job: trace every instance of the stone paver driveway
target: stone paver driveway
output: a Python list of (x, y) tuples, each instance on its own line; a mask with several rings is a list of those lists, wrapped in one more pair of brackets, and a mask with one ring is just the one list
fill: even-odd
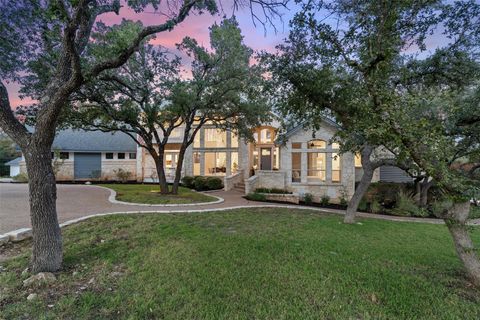
[[(243, 198), (241, 193), (237, 191), (220, 191), (211, 194), (225, 199), (223, 203), (190, 206), (160, 207), (153, 207), (119, 204), (109, 202), (110, 190), (101, 187), (82, 185), (66, 185), (58, 184), (57, 189), (57, 210), (60, 224), (69, 220), (100, 213), (125, 212), (163, 212), (220, 209), (240, 207), (244, 206), (253, 207), (287, 207), (313, 210), (325, 213), (345, 214), (343, 210), (327, 209), (267, 203), (249, 201)], [(28, 184), (0, 183), (0, 235), (21, 228), (30, 228), (28, 196)], [(361, 217), (403, 222), (414, 222), (436, 224), (444, 224), (440, 219), (401, 217), (364, 213), (356, 213)], [(472, 225), (480, 225), (480, 219), (475, 219), (468, 222)]]
[[(57, 187), (57, 210), (60, 223), (73, 219), (98, 213), (138, 211), (150, 212), (155, 211), (178, 211), (222, 208), (226, 206), (238, 206), (254, 204), (242, 198), (240, 193), (236, 191), (220, 191), (211, 194), (225, 199), (224, 203), (208, 205), (164, 207), (150, 207), (130, 205), (115, 204), (108, 201), (110, 194), (109, 190), (95, 186), (58, 184)], [(28, 191), (28, 184), (4, 183), (0, 183), (0, 234), (24, 227), (31, 227), (29, 214)]]

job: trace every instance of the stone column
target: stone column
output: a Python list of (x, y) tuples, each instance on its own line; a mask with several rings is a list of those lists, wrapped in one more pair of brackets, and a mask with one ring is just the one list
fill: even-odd
[(326, 155), (326, 183), (332, 183), (332, 154), (331, 152), (327, 152)]
[(307, 154), (306, 152), (302, 152), (301, 155), (301, 183), (307, 183), (308, 165), (308, 159)]

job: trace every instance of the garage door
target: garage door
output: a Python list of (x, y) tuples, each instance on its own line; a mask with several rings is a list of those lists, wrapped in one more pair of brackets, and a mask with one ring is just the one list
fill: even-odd
[(101, 153), (74, 153), (74, 179), (90, 179), (99, 178), (101, 175)]

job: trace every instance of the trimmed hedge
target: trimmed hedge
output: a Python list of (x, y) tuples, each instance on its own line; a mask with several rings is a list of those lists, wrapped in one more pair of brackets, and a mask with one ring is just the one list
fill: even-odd
[(280, 194), (291, 194), (293, 193), (284, 189), (276, 188), (257, 188), (256, 190), (255, 188), (255, 193), (263, 193)]
[(193, 189), (197, 191), (201, 191), (216, 190), (221, 189), (224, 187), (222, 178), (217, 177), (213, 177), (197, 176), (193, 177), (189, 176), (184, 176), (182, 179), (182, 185), (188, 188)]

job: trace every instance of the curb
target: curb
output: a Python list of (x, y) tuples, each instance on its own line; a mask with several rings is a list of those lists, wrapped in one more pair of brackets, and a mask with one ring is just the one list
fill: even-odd
[[(326, 214), (344, 215), (344, 213), (327, 209), (304, 206), (274, 204), (270, 205), (264, 204), (260, 204), (256, 205), (243, 205), (220, 208), (213, 208), (185, 210), (147, 211), (123, 211), (104, 213), (94, 214), (67, 221), (63, 223), (59, 224), (61, 228), (87, 220), (92, 218), (105, 216), (116, 215), (145, 214), (177, 214), (194, 213), (215, 212), (230, 211), (228, 210), (255, 208), (281, 208), (301, 210), (307, 210), (314, 211)], [(18, 242), (31, 237), (32, 233), (30, 228), (22, 228), (0, 235), (0, 245), (10, 242)], [(376, 219), (395, 222), (424, 223), (440, 225), (445, 223), (442, 220), (438, 221), (405, 220), (400, 218), (394, 219), (388, 218), (381, 216), (373, 216), (360, 214), (359, 212), (358, 217)], [(469, 225), (476, 225), (474, 222)]]
[(183, 204), (153, 204), (137, 203), (127, 202), (116, 200), (116, 191), (107, 187), (91, 185), (98, 188), (102, 188), (110, 191), (110, 195), (107, 200), (111, 203), (125, 205), (135, 206), (156, 207), (174, 207), (197, 206), (210, 205), (222, 203), (225, 201), (223, 198), (201, 192), (197, 192), (207, 196), (218, 199), (216, 201), (208, 202), (189, 203)]

